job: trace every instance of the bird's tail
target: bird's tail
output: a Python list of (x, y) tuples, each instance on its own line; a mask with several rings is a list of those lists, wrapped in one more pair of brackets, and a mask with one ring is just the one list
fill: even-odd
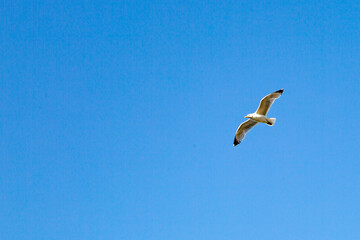
[(276, 118), (267, 118), (267, 123), (266, 124), (270, 126), (273, 126), (275, 124), (276, 120)]

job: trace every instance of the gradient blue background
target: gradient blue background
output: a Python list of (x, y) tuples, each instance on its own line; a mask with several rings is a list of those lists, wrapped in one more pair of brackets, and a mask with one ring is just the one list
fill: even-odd
[[(360, 83), (360, 1), (234, 1), (11, 1), (1, 2), (0, 23), (1, 30), (0, 81), (0, 239), (167, 239), (211, 239), (300, 239), (360, 239), (360, 159), (359, 155)], [(263, 96), (284, 87), (284, 94), (272, 107), (269, 116), (278, 118), (275, 126), (257, 125), (238, 147), (232, 147), (235, 131), (245, 115), (256, 110), (259, 101)]]

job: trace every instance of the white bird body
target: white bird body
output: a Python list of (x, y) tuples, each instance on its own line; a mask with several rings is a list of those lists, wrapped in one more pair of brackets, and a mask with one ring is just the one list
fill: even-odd
[(257, 122), (265, 123), (269, 125), (270, 126), (271, 126), (275, 123), (276, 119), (277, 118), (268, 118), (264, 115), (256, 114), (258, 113), (252, 113), (254, 114), (250, 114), (245, 117), (248, 118), (249, 118)]
[(261, 123), (265, 123), (270, 126), (272, 126), (275, 124), (276, 118), (267, 118), (266, 116), (273, 102), (281, 96), (284, 90), (285, 89), (281, 89), (266, 96), (262, 99), (258, 108), (256, 112), (251, 114), (246, 115), (245, 118), (249, 118), (250, 119), (246, 121), (241, 124), (240, 125), (237, 130), (234, 140), (234, 146), (235, 146), (241, 142), (245, 137), (246, 133), (253, 127), (260, 122)]

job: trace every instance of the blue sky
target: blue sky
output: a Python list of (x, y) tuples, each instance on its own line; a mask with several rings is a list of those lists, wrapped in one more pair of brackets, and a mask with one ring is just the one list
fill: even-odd
[[(277, 239), (360, 239), (360, 166), (359, 149), (360, 3), (355, 1), (99, 1), (25, 1), (5, 1), (1, 4), (0, 81), (0, 239), (197, 239)], [(259, 125), (252, 130), (241, 144), (234, 148), (232, 144), (236, 129), (246, 114), (254, 112), (262, 96), (282, 88), (286, 90), (269, 112), (269, 116), (278, 118), (274, 127)]]

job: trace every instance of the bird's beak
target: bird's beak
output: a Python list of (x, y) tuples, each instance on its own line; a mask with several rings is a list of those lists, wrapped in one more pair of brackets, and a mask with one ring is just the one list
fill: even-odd
[(250, 118), (247, 116), (243, 117), (246, 118)]

